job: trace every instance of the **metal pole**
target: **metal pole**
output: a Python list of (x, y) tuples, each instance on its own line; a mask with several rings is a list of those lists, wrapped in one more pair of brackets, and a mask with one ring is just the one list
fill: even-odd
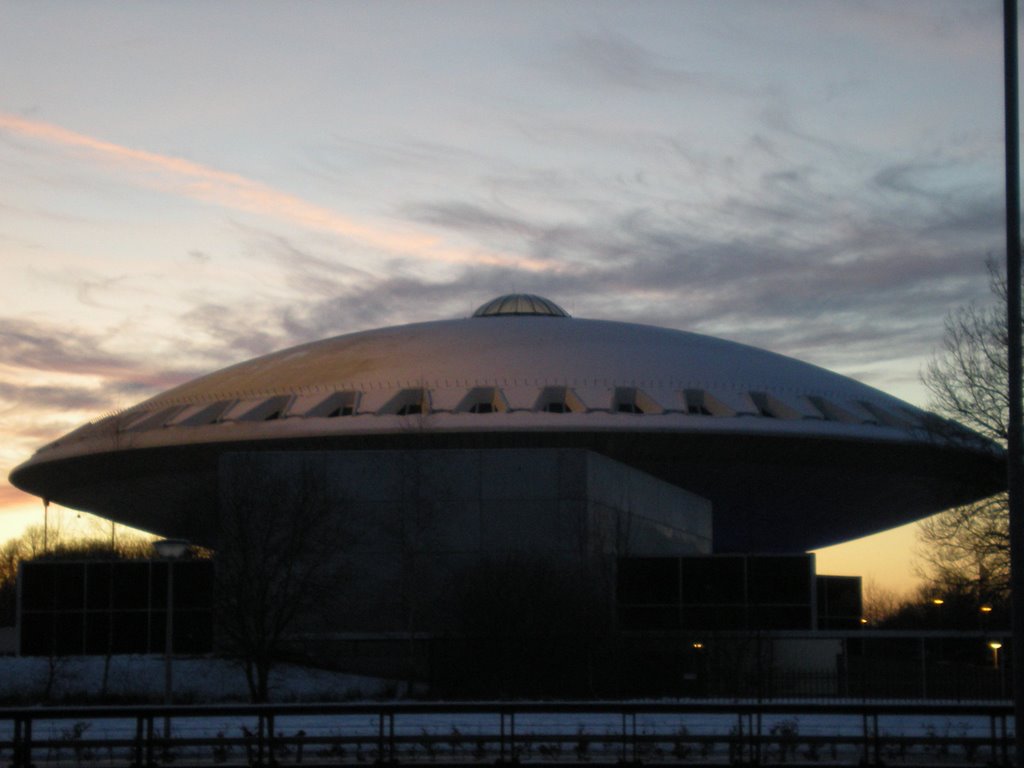
[(1022, 431), (1022, 401), (1020, 187), (1017, 27), (1017, 0), (1004, 0), (1004, 97), (1006, 182), (1006, 235), (1008, 366), (1008, 434), (1007, 474), (1011, 556), (1012, 648), (1015, 743), (1015, 764), (1024, 768), (1024, 502), (1022, 480)]
[[(173, 574), (174, 560), (167, 559), (167, 584), (166, 607), (165, 636), (165, 681), (164, 704), (169, 707), (172, 703), (172, 665), (173, 643)], [(170, 739), (170, 715), (167, 714), (164, 721), (164, 739)]]

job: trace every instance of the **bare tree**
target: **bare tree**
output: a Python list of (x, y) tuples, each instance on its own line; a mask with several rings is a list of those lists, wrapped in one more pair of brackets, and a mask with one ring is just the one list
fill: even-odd
[(922, 575), (941, 593), (973, 592), (982, 604), (1007, 596), (1009, 588), (1009, 526), (1005, 493), (969, 505), (961, 506), (922, 521), (918, 528), (918, 538), (925, 545), (920, 555), (924, 565)]
[(863, 618), (867, 620), (868, 626), (877, 627), (900, 611), (908, 600), (907, 596), (896, 591), (882, 586), (876, 581), (869, 579), (863, 586)]
[(1005, 313), (1006, 291), (1005, 279), (993, 262), (989, 262), (990, 288), (998, 301), (986, 306), (971, 304), (955, 310), (946, 317), (942, 349), (928, 364), (922, 376), (923, 382), (932, 395), (932, 407), (941, 414), (959, 421), (982, 435), (1005, 444), (1008, 430), (1007, 341)]
[[(1006, 308), (1006, 282), (996, 263), (989, 261), (990, 288), (997, 301), (985, 306), (969, 305), (953, 311), (946, 319), (942, 350), (934, 356), (923, 373), (922, 379), (932, 396), (931, 407), (940, 414), (961, 422), (982, 436), (1005, 445), (1008, 431), (1008, 394)], [(972, 592), (980, 603), (1005, 598), (1009, 584), (1009, 557), (1007, 496), (1002, 493), (975, 503), (958, 507), (923, 521), (917, 532), (921, 543), (922, 575), (938, 590), (953, 593)]]
[(222, 474), (227, 483), (221, 498), (216, 566), (218, 627), (224, 649), (241, 660), (253, 701), (268, 701), (270, 672), (275, 663), (289, 655), (296, 632), (314, 625), (320, 617), (331, 613), (342, 577), (344, 533), (342, 515), (327, 502), (322, 472), (318, 473), (309, 458), (295, 457), (287, 461), (276, 455), (273, 465), (250, 455), (240, 455)]

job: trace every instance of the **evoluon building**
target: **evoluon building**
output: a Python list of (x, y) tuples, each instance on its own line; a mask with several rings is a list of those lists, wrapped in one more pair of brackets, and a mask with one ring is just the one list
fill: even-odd
[(297, 346), (216, 371), (74, 431), (42, 448), (10, 475), (15, 486), (53, 501), (164, 535), (217, 547), (220, 511), (252, 474), (312, 477), (353, 533), (344, 551), (364, 606), (347, 612), (338, 630), (389, 633), (410, 629), (398, 595), (414, 551), (420, 564), (416, 579), (433, 607), (416, 631), (454, 632), (453, 593), (483, 564), (528, 556), (564, 570), (582, 562), (605, 576), (587, 581), (600, 598), (614, 602), (616, 563), (625, 558), (663, 558), (730, 553), (798, 553), (885, 529), (991, 493), (1002, 483), (999, 449), (959, 427), (849, 378), (768, 351), (698, 334), (628, 323), (573, 318), (551, 301), (528, 294), (495, 298), (467, 318), (369, 330)]

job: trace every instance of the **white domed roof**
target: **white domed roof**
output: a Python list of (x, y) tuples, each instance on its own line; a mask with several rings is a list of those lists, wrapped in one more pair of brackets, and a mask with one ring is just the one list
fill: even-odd
[[(813, 365), (745, 345), (693, 333), (619, 322), (574, 319), (547, 311), (554, 303), (541, 304), (542, 312), (515, 312), (522, 295), (483, 305), (490, 315), (385, 328), (325, 339), (249, 360), (184, 384), (59, 441), (53, 447), (115, 431), (133, 433), (136, 446), (146, 445), (150, 436), (164, 445), (169, 427), (209, 427), (227, 423), (259, 425), (266, 436), (329, 431), (392, 431), (407, 428), (390, 417), (420, 415), (420, 428), (435, 431), (477, 429), (579, 430), (627, 428), (633, 430), (841, 433), (876, 439), (912, 439), (928, 414), (870, 387)], [(172, 430), (180, 441), (219, 439), (220, 435)], [(622, 413), (645, 416), (643, 421), (622, 422)], [(322, 416), (374, 417), (324, 421)]]
[(184, 512), (200, 520), (216, 496), (217, 458), (223, 451), (404, 449), (569, 447), (596, 451), (712, 500), (716, 547), (735, 550), (821, 546), (898, 524), (995, 492), (1003, 478), (999, 448), (961, 428), (852, 379), (775, 353), (703, 335), (630, 323), (572, 318), (546, 299), (516, 295), (485, 304), (473, 317), (376, 329), (316, 341), (249, 360), (175, 387), (132, 408), (84, 426), (46, 446), (10, 474), (15, 486), (58, 502), (175, 535), (190, 535), (165, 524)]

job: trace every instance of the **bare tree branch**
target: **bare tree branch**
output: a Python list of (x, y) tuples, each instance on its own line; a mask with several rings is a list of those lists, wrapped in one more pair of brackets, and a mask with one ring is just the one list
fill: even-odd
[(269, 696), (269, 677), (272, 665), (288, 655), (295, 632), (321, 615), (329, 613), (339, 591), (345, 538), (342, 515), (328, 504), (318, 474), (300, 456), (295, 463), (277, 463), (283, 470), (268, 472), (266, 463), (241, 455), (221, 473), (227, 479), (220, 506), (219, 543), (216, 551), (218, 624), (221, 646), (242, 661), (253, 701), (267, 701)]
[[(969, 305), (953, 310), (946, 319), (942, 349), (930, 360), (921, 379), (932, 395), (930, 408), (942, 415), (960, 422), (983, 436), (1005, 445), (1008, 432), (1008, 384), (1006, 314), (1006, 281), (997, 264), (990, 260), (987, 264), (992, 292), (997, 301), (985, 306)], [(922, 574), (935, 590), (953, 593), (972, 592), (980, 602), (987, 602), (1005, 597), (1009, 586), (1009, 556), (1007, 499), (1004, 493), (932, 517), (919, 524), (918, 537), (921, 546)]]

